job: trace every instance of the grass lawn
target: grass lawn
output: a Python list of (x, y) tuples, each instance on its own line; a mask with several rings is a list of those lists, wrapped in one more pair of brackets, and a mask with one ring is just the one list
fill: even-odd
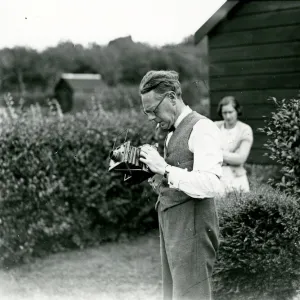
[[(151, 233), (133, 240), (105, 244), (99, 247), (63, 253), (55, 254), (43, 259), (39, 259), (34, 263), (22, 266), (8, 271), (0, 270), (0, 300), (93, 300), (156, 300), (161, 299), (161, 275), (158, 230)], [(300, 300), (300, 296), (293, 298), (293, 300)]]
[(0, 270), (0, 300), (17, 300), (21, 299), (32, 300), (56, 300), (60, 299), (75, 300), (106, 299), (110, 300), (117, 299), (127, 300), (132, 299), (143, 299), (148, 300), (160, 299), (161, 289), (159, 242), (158, 230), (147, 235), (131, 241), (126, 241), (115, 243), (109, 243), (96, 248), (92, 248), (79, 251), (74, 251), (52, 255), (44, 259), (39, 259), (35, 263), (23, 266), (7, 271)]

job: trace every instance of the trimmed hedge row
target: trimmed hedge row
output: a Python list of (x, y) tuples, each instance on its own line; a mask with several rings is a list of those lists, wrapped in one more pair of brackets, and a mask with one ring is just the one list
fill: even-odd
[(291, 299), (295, 296), (300, 285), (300, 237), (299, 233), (300, 227), (300, 203), (294, 198), (263, 184), (251, 186), (251, 193), (245, 194), (231, 194), (225, 198), (217, 200), (221, 235), (221, 241), (218, 260), (215, 267), (214, 282), (214, 288), (217, 300), (233, 300), (276, 299), (280, 300)]
[(108, 173), (108, 156), (116, 137), (123, 132), (116, 143), (123, 143), (125, 135), (124, 129), (128, 128), (128, 138), (136, 145), (153, 142), (154, 126), (150, 125), (141, 113), (114, 114), (105, 112), (96, 104), (92, 111), (71, 116), (64, 116), (56, 114), (46, 118), (36, 109), (6, 121), (2, 125), (0, 139), (0, 189), (1, 193), (0, 210), (0, 265), (8, 265), (26, 261), (32, 257), (38, 256), (71, 248), (82, 247), (116, 239), (122, 234), (143, 232), (148, 228), (157, 226), (154, 205), (156, 198), (147, 182), (130, 188), (123, 183), (121, 174)]

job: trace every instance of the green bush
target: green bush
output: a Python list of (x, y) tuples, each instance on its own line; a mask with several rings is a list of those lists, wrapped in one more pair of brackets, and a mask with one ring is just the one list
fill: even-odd
[(231, 194), (225, 198), (219, 199), (217, 203), (218, 207), (221, 236), (221, 242), (214, 274), (214, 287), (216, 300), (281, 299), (279, 300), (291, 299), (295, 295), (300, 283), (300, 237), (299, 233), (300, 223), (300, 204), (296, 199), (266, 185), (259, 184), (252, 187), (251, 193), (239, 194)]
[(266, 124), (260, 131), (266, 133), (269, 138), (265, 146), (269, 151), (266, 155), (281, 166), (281, 180), (278, 182), (270, 179), (270, 183), (289, 194), (300, 195), (300, 118), (300, 99), (277, 100), (276, 98), (269, 99), (276, 104), (276, 111), (272, 113), (272, 117), (265, 120)]
[(125, 134), (124, 130), (128, 128), (128, 137), (135, 146), (153, 142), (154, 128), (145, 119), (142, 113), (130, 112), (118, 114), (104, 112), (101, 107), (96, 105), (89, 113), (84, 112), (73, 115), (65, 115), (54, 113), (44, 118), (37, 107), (19, 115), (12, 109), (11, 118), (2, 121), (0, 140), (0, 189), (1, 193), (0, 210), (0, 266), (27, 261), (32, 257), (41, 256), (48, 253), (72, 248), (88, 246), (115, 239), (122, 235), (132, 233), (140, 233), (157, 226), (156, 214), (154, 208), (156, 197), (147, 182), (131, 187), (123, 183), (121, 174), (108, 173), (108, 156), (116, 137), (123, 132), (118, 139), (118, 144), (124, 141)]

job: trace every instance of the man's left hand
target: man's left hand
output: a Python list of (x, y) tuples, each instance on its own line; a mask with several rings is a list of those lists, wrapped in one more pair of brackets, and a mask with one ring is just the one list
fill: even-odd
[(168, 166), (163, 157), (161, 157), (157, 150), (153, 147), (149, 145), (144, 145), (140, 147), (142, 148), (141, 149), (140, 156), (141, 154), (140, 161), (144, 163), (149, 167), (152, 172), (158, 174), (163, 175), (165, 171), (165, 167)]

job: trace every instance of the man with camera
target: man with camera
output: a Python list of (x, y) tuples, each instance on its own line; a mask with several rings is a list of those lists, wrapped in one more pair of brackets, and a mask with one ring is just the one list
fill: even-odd
[(174, 71), (149, 71), (143, 78), (140, 84), (140, 93), (144, 110), (149, 120), (156, 122), (164, 130), (169, 130), (164, 147), (164, 157), (160, 156), (157, 150), (148, 144), (141, 147), (141, 161), (146, 164), (155, 175), (149, 181), (159, 196), (156, 205), (158, 213), (159, 222), (164, 300), (185, 300), (190, 299), (208, 300), (212, 299), (211, 278), (219, 243), (219, 233), (218, 220), (214, 198), (218, 194), (222, 193), (220, 179), (221, 175), (222, 157), (220, 131), (213, 121), (197, 113), (183, 102), (178, 73)]

